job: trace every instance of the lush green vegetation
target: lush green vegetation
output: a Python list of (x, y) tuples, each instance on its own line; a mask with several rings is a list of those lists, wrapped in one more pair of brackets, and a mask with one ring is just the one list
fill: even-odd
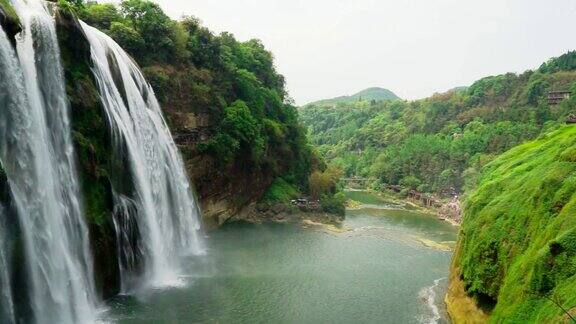
[(288, 202), (293, 199), (298, 198), (300, 194), (299, 190), (292, 185), (281, 178), (276, 178), (272, 184), (266, 192), (263, 200), (266, 202)]
[[(84, 4), (80, 1), (73, 2), (66, 1), (83, 20), (107, 33), (132, 55), (139, 64), (153, 87), (165, 111), (172, 130), (177, 136), (200, 134), (195, 141), (181, 146), (185, 158), (191, 166), (199, 164), (199, 158), (211, 163), (206, 169), (190, 168), (201, 195), (210, 195), (227, 187), (234, 187), (236, 197), (246, 195), (245, 199), (236, 199), (240, 205), (252, 199), (266, 198), (284, 200), (288, 197), (308, 192), (309, 177), (314, 168), (319, 168), (324, 164), (315, 162), (316, 158), (307, 140), (305, 128), (299, 124), (297, 111), (287, 93), (283, 76), (276, 72), (272, 55), (259, 40), (237, 41), (231, 33), (214, 34), (206, 28), (195, 17), (185, 17), (180, 21), (171, 20), (156, 3), (145, 0), (124, 0), (118, 6), (111, 4)], [(196, 122), (201, 119), (209, 121)]]
[[(342, 174), (339, 169), (331, 167), (326, 168), (324, 165), (315, 168), (310, 176), (308, 192), (311, 199), (321, 201), (321, 206), (323, 211), (329, 213), (341, 216), (345, 215), (345, 204), (346, 200), (339, 181)], [(282, 202), (287, 203), (291, 200), (300, 197), (302, 193), (293, 185), (280, 178), (276, 178), (272, 184), (265, 193), (263, 202)]]
[(461, 269), (461, 276), (468, 292), (487, 304), (494, 306), (491, 321), (496, 322), (522, 323), (545, 322), (560, 322), (561, 318), (569, 322), (563, 310), (573, 310), (576, 306), (576, 203), (576, 126), (564, 126), (559, 129), (541, 136), (536, 140), (519, 146), (505, 153), (487, 165), (482, 174), (478, 188), (468, 199), (461, 232), (458, 264)]
[(353, 95), (349, 96), (342, 96), (330, 99), (321, 100), (307, 104), (309, 105), (320, 106), (331, 106), (351, 104), (358, 102), (365, 101), (374, 102), (379, 101), (401, 99), (390, 90), (376, 87), (372, 87), (361, 91)]
[(0, 0), (0, 10), (10, 17), (10, 18), (16, 20), (14, 21), (18, 21), (19, 20), (17, 15), (14, 9), (11, 5), (8, 0)]
[[(460, 88), (419, 101), (362, 101), (334, 106), (309, 105), (301, 109), (301, 119), (309, 128), (312, 142), (318, 146), (321, 153), (330, 163), (342, 168), (347, 176), (364, 176), (378, 179), (377, 187), (383, 184), (399, 184), (425, 192), (452, 194), (462, 192), (474, 187), (481, 167), (498, 155), (515, 146), (563, 123), (565, 119), (576, 107), (576, 73), (574, 64), (576, 53), (570, 52), (562, 56), (551, 60), (535, 71), (528, 71), (519, 75), (511, 73), (483, 78), (467, 88)], [(575, 95), (556, 106), (548, 106), (546, 96), (549, 90), (571, 90)]]
[(288, 180), (306, 182), (303, 176), (310, 173), (310, 152), (302, 130), (298, 123), (295, 108), (288, 104), (283, 77), (275, 72), (272, 56), (257, 39), (240, 43), (230, 34), (215, 35), (201, 25), (198, 19), (188, 17), (179, 22), (172, 20), (164, 14), (158, 5), (150, 1), (128, 0), (120, 3), (119, 7), (109, 4), (92, 4), (79, 7), (80, 16), (88, 23), (106, 32), (134, 57), (142, 67), (166, 109), (176, 132), (180, 131), (177, 115), (169, 112), (187, 113), (204, 112), (210, 115), (210, 132), (214, 134), (208, 141), (201, 142), (198, 146), (199, 152), (215, 156), (223, 166), (239, 160), (252, 169), (269, 168), (280, 174), (285, 160), (294, 164), (297, 175)]
[(331, 213), (344, 216), (345, 212), (345, 197), (340, 187), (339, 181), (342, 174), (341, 170), (333, 167), (329, 167), (324, 170), (316, 170), (311, 174), (309, 183), (311, 198), (322, 201), (322, 207), (325, 212)]

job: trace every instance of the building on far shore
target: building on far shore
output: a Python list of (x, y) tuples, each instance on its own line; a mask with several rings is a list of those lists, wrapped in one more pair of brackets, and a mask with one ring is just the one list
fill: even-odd
[(548, 104), (551, 105), (556, 105), (558, 104), (562, 101), (570, 98), (571, 92), (569, 91), (550, 91), (547, 96)]

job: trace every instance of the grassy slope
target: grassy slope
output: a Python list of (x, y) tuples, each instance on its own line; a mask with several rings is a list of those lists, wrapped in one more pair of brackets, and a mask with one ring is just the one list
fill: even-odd
[(460, 266), (463, 279), (469, 293), (497, 302), (490, 318), (494, 322), (555, 322), (564, 317), (564, 312), (549, 299), (554, 300), (568, 310), (576, 306), (576, 126), (564, 126), (558, 130), (543, 136), (536, 140), (517, 147), (507, 152), (486, 167), (479, 186), (467, 202), (461, 234), (460, 254), (456, 261)]

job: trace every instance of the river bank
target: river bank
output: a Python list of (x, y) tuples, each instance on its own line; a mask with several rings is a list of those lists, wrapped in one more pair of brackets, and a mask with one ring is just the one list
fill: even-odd
[(321, 208), (304, 208), (291, 203), (273, 202), (266, 202), (262, 203), (252, 203), (233, 214), (233, 210), (227, 209), (225, 205), (211, 205), (203, 207), (203, 212), (207, 212), (217, 216), (211, 217), (218, 222), (210, 222), (207, 224), (209, 228), (217, 228), (229, 223), (242, 222), (252, 224), (275, 223), (302, 223), (307, 220), (320, 223), (337, 226), (341, 225), (344, 219), (344, 215), (338, 215), (322, 211)]

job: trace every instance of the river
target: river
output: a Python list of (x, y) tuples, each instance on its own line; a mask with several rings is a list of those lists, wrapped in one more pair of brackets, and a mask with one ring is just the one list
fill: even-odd
[(349, 191), (348, 197), (362, 203), (360, 209), (348, 210), (343, 227), (348, 231), (336, 232), (322, 226), (289, 224), (230, 224), (209, 233), (207, 256), (191, 258), (187, 264), (189, 276), (173, 286), (156, 289), (145, 295), (116, 297), (108, 302), (107, 319), (119, 323), (367, 323), (446, 323), (446, 316), (442, 304), (451, 253), (444, 248), (456, 239), (456, 229), (449, 224), (405, 207), (393, 204), (365, 192)]

